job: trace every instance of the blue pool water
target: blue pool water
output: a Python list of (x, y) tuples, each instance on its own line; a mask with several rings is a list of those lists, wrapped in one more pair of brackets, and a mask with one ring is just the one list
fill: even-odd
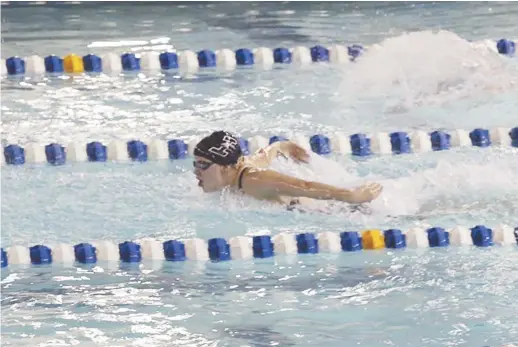
[[(352, 65), (315, 64), (305, 68), (243, 69), (229, 73), (206, 73), (190, 79), (156, 73), (122, 77), (107, 76), (67, 79), (43, 77), (2, 79), (2, 144), (37, 142), (43, 144), (142, 138), (186, 138), (224, 128), (246, 137), (255, 135), (376, 132), (518, 127), (518, 60), (472, 47), (467, 41), (518, 39), (518, 5), (511, 3), (365, 3), (244, 3), (112, 4), (2, 6), (2, 57), (35, 55), (39, 56), (134, 51), (169, 48), (181, 50), (333, 44), (382, 45)], [(323, 346), (498, 346), (518, 344), (518, 248), (494, 246), (486, 249), (472, 248), (382, 250), (332, 254), (284, 256), (263, 260), (210, 263), (196, 262), (130, 265), (10, 267), (2, 269), (2, 344), (6, 346)], [(228, 194), (203, 194), (198, 188), (188, 160), (135, 163), (71, 163), (63, 166), (31, 165), (2, 167), (1, 246), (74, 243), (103, 239), (118, 242), (148, 237), (163, 240), (194, 237), (207, 238), (246, 235), (399, 228), (438, 226), (444, 227), (506, 224), (518, 227), (518, 149), (495, 146), (487, 148), (456, 148), (447, 151), (356, 159), (336, 153), (323, 158), (314, 155), (308, 168), (275, 162), (275, 168), (301, 177), (346, 186), (368, 179), (382, 182), (385, 192), (372, 205), (372, 215), (349, 212), (341, 206), (326, 207), (331, 214), (313, 213), (302, 214)]]

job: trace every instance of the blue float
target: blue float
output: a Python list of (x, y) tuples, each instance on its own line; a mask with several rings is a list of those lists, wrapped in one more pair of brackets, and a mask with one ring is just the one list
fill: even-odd
[(25, 157), (24, 148), (18, 145), (13, 144), (15, 145), (9, 145), (4, 148), (4, 155), (5, 161), (7, 164), (14, 165), (21, 165), (25, 163)]
[(42, 245), (36, 245), (31, 247), (30, 246), (29, 252), (30, 250), (30, 255), (31, 263), (37, 265), (47, 264), (51, 264), (52, 262), (52, 253), (49, 247)]
[(271, 237), (267, 235), (264, 235), (260, 236), (254, 236), (253, 239), (253, 254), (255, 258), (262, 258), (273, 257), (274, 255), (274, 246), (271, 240)]
[(347, 47), (348, 53), (349, 56), (351, 61), (353, 61), (362, 54), (363, 54), (364, 49), (363, 48), (361, 45), (353, 44), (355, 45), (349, 46)]
[(496, 46), (499, 54), (507, 55), (511, 56), (515, 54), (516, 50), (516, 46), (515, 42), (507, 39), (500, 39), (499, 41), (498, 39)]
[(450, 244), (449, 237), (449, 233), (442, 228), (438, 227), (435, 227), (427, 229), (429, 245), (431, 247), (444, 247), (449, 245)]
[(84, 71), (89, 72), (102, 72), (102, 60), (99, 56), (91, 54), (90, 54), (83, 56), (82, 60), (83, 60)]
[(286, 137), (282, 136), (271, 136), (269, 140), (269, 144), (272, 144), (279, 141), (288, 141), (288, 139)]
[(140, 71), (140, 59), (139, 59), (132, 53), (126, 53), (121, 56), (121, 61), (122, 69), (125, 71)]
[(296, 235), (296, 238), (298, 253), (307, 254), (315, 254), (319, 252), (319, 250), (318, 241), (313, 233), (304, 233)]
[(477, 128), (472, 131), (469, 135), (473, 146), (483, 147), (487, 147), (491, 145), (490, 135), (488, 130), (484, 129)]
[(230, 251), (230, 247), (226, 240), (222, 238), (213, 238), (208, 240), (208, 246), (209, 258), (213, 261), (225, 261), (231, 259)]
[(74, 248), (75, 260), (80, 263), (85, 264), (92, 264), (97, 262), (96, 249), (94, 246), (88, 243), (81, 243), (74, 246)]
[(310, 52), (311, 56), (313, 62), (329, 61), (329, 50), (326, 48), (322, 46), (318, 45), (315, 46), (310, 48)]
[(164, 52), (159, 55), (159, 59), (160, 65), (162, 70), (176, 69), (179, 67), (178, 62), (178, 57), (176, 53), (170, 52)]
[(214, 52), (210, 50), (202, 50), (197, 53), (197, 57), (199, 66), (204, 68), (211, 67), (215, 67), (216, 65), (216, 56)]
[(238, 140), (241, 150), (243, 154), (244, 155), (248, 155), (250, 154), (249, 147), (249, 142), (247, 139), (240, 137), (239, 136)]
[(392, 152), (396, 154), (409, 153), (411, 152), (411, 148), (410, 139), (407, 134), (406, 132), (394, 132), (390, 134), (391, 145), (392, 147)]
[(3, 248), (1, 248), (1, 267), (4, 268), (2, 267), (7, 267), (8, 265), (8, 260), (7, 255)]
[(121, 261), (128, 263), (140, 262), (142, 258), (140, 245), (137, 244), (133, 242), (127, 241), (124, 242), (119, 244), (119, 253)]
[(168, 144), (169, 158), (172, 159), (182, 159), (187, 157), (188, 153), (188, 147), (186, 143), (183, 140), (179, 139), (168, 140)]
[(87, 144), (86, 149), (88, 160), (94, 162), (105, 162), (107, 159), (107, 147), (101, 143), (99, 142), (95, 142), (95, 141)]
[(186, 259), (186, 254), (185, 247), (184, 243), (179, 241), (173, 240), (168, 240), (170, 241), (165, 241), (163, 244), (163, 248), (165, 259), (168, 261), (185, 261)]
[(275, 48), (273, 51), (274, 62), (276, 63), (287, 64), (292, 62), (292, 55), (290, 51), (286, 48)]
[(135, 140), (130, 140), (132, 141), (128, 141), (127, 146), (128, 155), (132, 160), (144, 162), (148, 160), (148, 158), (147, 145), (141, 141)]
[(450, 140), (451, 136), (448, 134), (442, 131), (435, 131), (430, 134), (430, 137), (432, 148), (435, 151), (447, 150), (451, 147)]
[(59, 144), (53, 143), (52, 143), (45, 146), (45, 151), (47, 162), (53, 165), (61, 165), (65, 164), (66, 160), (66, 155), (65, 148)]
[(44, 58), (44, 63), (46, 72), (51, 73), (60, 73), (64, 72), (64, 67), (62, 58), (55, 55), (51, 55)]
[(364, 134), (354, 134), (350, 136), (350, 142), (352, 153), (355, 156), (367, 156), (371, 154), (371, 148), (370, 139)]
[(493, 244), (493, 234), (492, 229), (486, 227), (481, 225), (479, 225), (470, 229), (471, 231), (471, 237), (474, 245), (480, 247), (485, 247), (492, 246)]
[(16, 57), (11, 57), (6, 60), (6, 68), (9, 75), (12, 75), (25, 74), (25, 61), (19, 57), (15, 56)]
[(251, 50), (246, 48), (242, 48), (235, 51), (235, 57), (237, 65), (253, 65), (254, 63), (254, 56)]
[(389, 229), (384, 231), (384, 239), (386, 248), (394, 248), (392, 249), (405, 248), (406, 246), (406, 235), (405, 235), (398, 229)]
[(514, 147), (518, 147), (518, 127), (516, 127), (510, 130), (509, 135), (511, 138), (511, 145)]
[(341, 245), (341, 249), (344, 251), (356, 251), (361, 250), (363, 249), (361, 236), (360, 236), (358, 232), (342, 232), (340, 233)]
[(332, 153), (331, 152), (331, 148), (330, 139), (326, 136), (318, 134), (311, 136), (309, 141), (312, 151), (320, 155), (324, 155)]

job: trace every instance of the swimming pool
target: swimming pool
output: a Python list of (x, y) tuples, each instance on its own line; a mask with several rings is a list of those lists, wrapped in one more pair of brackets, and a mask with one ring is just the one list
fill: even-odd
[[(30, 79), (2, 78), (2, 145), (36, 142), (42, 146), (53, 141), (62, 144), (138, 139), (187, 139), (224, 127), (248, 139), (254, 136), (332, 134), (338, 130), (344, 134), (408, 131), (447, 131), (517, 127), (517, 60), (467, 44), (462, 38), (474, 41), (518, 38), (515, 4), (295, 4), (185, 4), (93, 4), (2, 7), (2, 58), (33, 55), (140, 52), (148, 48), (186, 50), (345, 44), (382, 45), (351, 64), (312, 64), (304, 67), (288, 65), (272, 69), (240, 68), (232, 72), (204, 72), (189, 80), (175, 75), (137, 73), (124, 76), (85, 76), (68, 79), (39, 76)], [(2, 269), (2, 342), (7, 346), (41, 345), (150, 346), (166, 345), (217, 346), (393, 345), (400, 346), (499, 346), (518, 342), (517, 304), (518, 258), (516, 245), (486, 247), (457, 247), (386, 249), (314, 254), (278, 255), (273, 258), (208, 262), (100, 263), (96, 265), (9, 266)], [(397, 155), (387, 154), (356, 157), (346, 154), (313, 155), (313, 164), (306, 168), (277, 162), (274, 167), (304, 177), (347, 186), (366, 179), (382, 181), (385, 191), (369, 215), (348, 212), (339, 206), (329, 208), (330, 213), (295, 213), (227, 194), (204, 195), (198, 190), (189, 159), (151, 161), (81, 162), (68, 161), (66, 165), (31, 164), (2, 166), (2, 246), (64, 243), (70, 246), (102, 239), (113, 243), (148, 238), (159, 240), (267, 235), (354, 231), (440, 227), (518, 225), (518, 151), (513, 146), (470, 147)], [(426, 30), (445, 29), (437, 34)]]

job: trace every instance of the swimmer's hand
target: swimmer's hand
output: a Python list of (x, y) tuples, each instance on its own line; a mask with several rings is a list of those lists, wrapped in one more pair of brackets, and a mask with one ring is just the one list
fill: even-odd
[(310, 156), (306, 149), (295, 143), (291, 141), (277, 141), (265, 148), (261, 148), (255, 153), (251, 159), (251, 161), (255, 166), (263, 168), (267, 167), (271, 164), (274, 159), (279, 157), (283, 157), (287, 159), (291, 159), (298, 164), (303, 163), (309, 163)]
[(344, 201), (355, 203), (359, 204), (369, 202), (377, 198), (381, 193), (383, 189), (379, 183), (368, 183), (361, 186), (350, 190), (348, 194), (344, 197)]

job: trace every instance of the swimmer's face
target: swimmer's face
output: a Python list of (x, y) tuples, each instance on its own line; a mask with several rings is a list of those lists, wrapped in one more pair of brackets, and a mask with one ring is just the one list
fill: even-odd
[(194, 172), (198, 181), (198, 185), (202, 188), (204, 192), (212, 192), (217, 191), (221, 189), (225, 186), (225, 179), (223, 174), (224, 168), (217, 164), (211, 162), (204, 158), (195, 156), (194, 168)]

